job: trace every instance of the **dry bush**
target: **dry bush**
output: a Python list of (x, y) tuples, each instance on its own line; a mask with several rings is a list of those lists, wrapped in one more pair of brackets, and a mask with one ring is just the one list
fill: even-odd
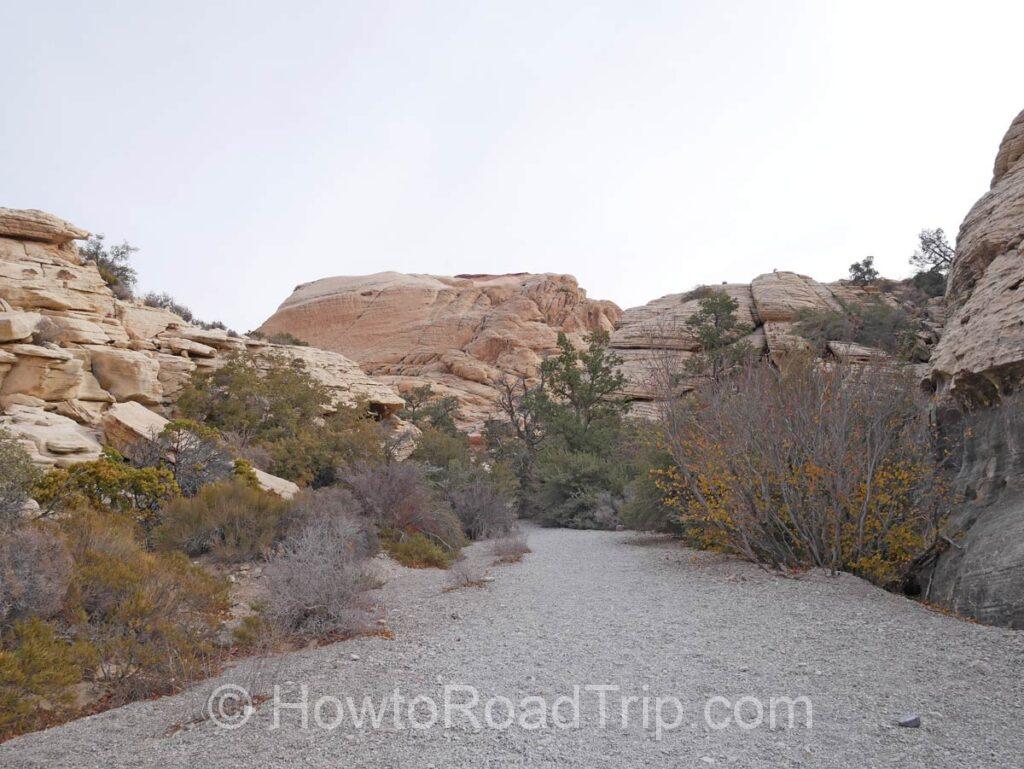
[(289, 504), (276, 496), (262, 491), (240, 480), (203, 486), (193, 498), (179, 497), (171, 500), (161, 511), (162, 523), (154, 533), (154, 541), (162, 550), (179, 550), (191, 556), (209, 553), (222, 562), (239, 562), (265, 556), (282, 533), (287, 521)]
[(62, 536), (53, 527), (37, 525), (23, 525), (11, 530), (0, 538), (0, 629), (12, 622), (30, 617), (48, 618), (59, 611), (68, 589), (72, 571), (72, 560)]
[(443, 501), (433, 493), (423, 467), (415, 462), (372, 464), (359, 462), (342, 471), (342, 479), (362, 507), (364, 513), (374, 520), (384, 532), (400, 541), (413, 534), (418, 534), (436, 543), (448, 551), (454, 551), (462, 545), (463, 537), (459, 520)]
[(462, 556), (452, 563), (447, 579), (446, 592), (469, 587), (483, 587), (486, 583), (485, 574), (479, 566)]
[(941, 457), (937, 457), (926, 414), (910, 376), (886, 366), (823, 366), (810, 359), (792, 358), (778, 369), (767, 363), (751, 364), (729, 379), (706, 385), (692, 398), (678, 399), (665, 410), (665, 439), (675, 464), (660, 479), (689, 534), (702, 545), (732, 551), (760, 564), (785, 568), (815, 566), (854, 572), (884, 586), (897, 586), (914, 560), (932, 546), (952, 499)]
[(525, 555), (531, 551), (527, 543), (526, 537), (520, 532), (516, 531), (511, 533), (504, 537), (495, 540), (492, 546), (492, 553), (495, 557), (497, 563), (516, 563), (522, 560)]
[(126, 457), (137, 467), (165, 468), (171, 472), (183, 495), (193, 497), (202, 486), (230, 478), (234, 471), (234, 463), (228, 451), (222, 446), (216, 431), (190, 420), (175, 420), (167, 424), (161, 432), (135, 442), (126, 453)]
[(453, 510), (460, 521), (464, 532), (471, 540), (484, 539), (507, 533), (515, 524), (516, 517), (509, 497), (498, 490), (490, 480), (483, 476), (479, 476), (461, 485), (454, 484), (445, 494)]
[(371, 607), (365, 592), (380, 585), (370, 566), (370, 559), (379, 548), (375, 533), (367, 522), (347, 511), (334, 509), (315, 511), (297, 531), (286, 538), (266, 567), (265, 575), (270, 594), (265, 610), (265, 617), (279, 629), (306, 637), (320, 637), (352, 634), (367, 627)]

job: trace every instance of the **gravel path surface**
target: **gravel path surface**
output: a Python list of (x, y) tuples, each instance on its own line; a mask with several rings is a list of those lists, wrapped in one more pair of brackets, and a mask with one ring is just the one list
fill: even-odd
[[(491, 568), (494, 581), (483, 587), (444, 592), (445, 574), (396, 568), (383, 593), (395, 639), (370, 637), (245, 665), (192, 694), (135, 704), (0, 745), (0, 767), (1024, 767), (1024, 634), (964, 623), (855, 580), (815, 574), (799, 579), (774, 578), (744, 564), (631, 534), (527, 529), (533, 551), (522, 563)], [(404, 705), (397, 728), (390, 704), (380, 729), (356, 727), (347, 708), (339, 727), (327, 729), (316, 726), (312, 706), (321, 697), (353, 698), (357, 708), (365, 695), (380, 708), (396, 687), (407, 700), (420, 695), (434, 698), (443, 713), (443, 686), (473, 685), (478, 690), (479, 704), (471, 710), (482, 728), (476, 729), (464, 713), (453, 713), (453, 728), (410, 729)], [(299, 702), (299, 686), (307, 685), (309, 728), (302, 729), (298, 710), (279, 711), (280, 728), (273, 729), (273, 701), (259, 704), (246, 723), (233, 731), (205, 721), (167, 735), (169, 728), (200, 708), (214, 685), (229, 681), (263, 689), (282, 684), (281, 701)], [(733, 703), (747, 696), (763, 702), (765, 723), (749, 730), (733, 725), (718, 730), (705, 723), (705, 706), (714, 696)], [(608, 723), (602, 729), (597, 691), (580, 691), (579, 728), (555, 728), (551, 709), (557, 697), (573, 695), (573, 686), (612, 685), (622, 690), (605, 692)], [(518, 723), (509, 729), (490, 728), (485, 722), (484, 702), (498, 695), (510, 697)], [(770, 728), (768, 710), (772, 698), (807, 696), (814, 707), (812, 727), (806, 728), (805, 708), (797, 707), (794, 728), (788, 728), (787, 708), (777, 706), (777, 724)], [(658, 740), (654, 697), (678, 697), (684, 707), (679, 728), (664, 729)], [(711, 702), (711, 716), (717, 726), (733, 713), (721, 699)], [(894, 722), (906, 713), (920, 714), (921, 728), (899, 728)], [(488, 546), (471, 548), (471, 559), (489, 565)], [(662, 707), (662, 723), (677, 721), (677, 712), (667, 699)], [(574, 707), (562, 701), (557, 714), (572, 727)], [(332, 702), (321, 707), (321, 720), (327, 724), (338, 716)], [(749, 724), (757, 713), (750, 699), (739, 710)], [(624, 696), (640, 699), (629, 705), (625, 728), (620, 717)], [(468, 702), (468, 691), (450, 690), (453, 703)], [(492, 708), (492, 721), (500, 725), (509, 710)], [(429, 721), (429, 706), (416, 705), (420, 723)], [(648, 729), (642, 723), (643, 697), (649, 698)], [(545, 697), (547, 710), (523, 697)]]

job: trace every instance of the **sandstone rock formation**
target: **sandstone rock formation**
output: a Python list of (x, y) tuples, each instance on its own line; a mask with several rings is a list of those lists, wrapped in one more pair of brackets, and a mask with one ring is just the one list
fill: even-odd
[[(724, 292), (738, 302), (737, 319), (751, 331), (744, 339), (755, 353), (767, 354), (775, 358), (797, 350), (809, 350), (809, 343), (793, 331), (802, 313), (809, 310), (844, 312), (852, 305), (877, 300), (907, 309), (920, 316), (926, 328), (927, 342), (937, 338), (942, 325), (941, 303), (932, 303), (923, 311), (908, 304), (899, 289), (887, 293), (876, 286), (857, 286), (847, 282), (821, 283), (809, 277), (790, 272), (777, 271), (758, 276), (749, 284), (726, 284), (699, 288), (685, 294), (666, 295), (643, 306), (625, 310), (611, 338), (611, 346), (623, 361), (622, 370), (628, 381), (626, 394), (634, 400), (633, 414), (655, 416), (657, 400), (664, 396), (666, 372), (685, 376), (672, 378), (674, 390), (685, 392), (697, 386), (697, 379), (685, 375), (686, 362), (700, 351), (700, 345), (687, 321), (700, 310), (700, 298), (710, 289)], [(827, 355), (853, 363), (888, 356), (880, 351), (843, 342), (829, 342)]]
[(949, 316), (944, 334), (934, 351), (927, 383), (937, 392), (936, 422), (947, 431), (959, 434), (965, 422), (967, 427), (958, 487), (971, 500), (951, 517), (950, 526), (959, 539), (945, 551), (931, 571), (921, 577), (928, 597), (957, 611), (991, 623), (1024, 627), (1024, 448), (1020, 440), (1024, 432), (1020, 396), (1008, 397), (1019, 390), (1024, 373), (1024, 148), (1024, 115), (1023, 111), (1013, 121), (998, 150), (991, 185), (966, 216), (958, 234), (954, 261), (948, 277), (947, 298)]
[(320, 348), (335, 350), (358, 362), (366, 372), (405, 391), (427, 384), (439, 395), (454, 395), (460, 402), (464, 427), (478, 427), (493, 411), (497, 383), (505, 376), (535, 378), (542, 358), (556, 349), (557, 332), (564, 332), (581, 345), (586, 334), (594, 330), (612, 331), (621, 311), (611, 302), (589, 300), (572, 276), (551, 274), (469, 275), (447, 277), (386, 272), (368, 276), (327, 278), (299, 286), (259, 330), (267, 336), (284, 331)]
[(946, 331), (933, 356), (930, 381), (939, 394), (950, 394), (977, 403), (990, 401), (1003, 392), (1014, 389), (1024, 374), (1024, 303), (1021, 288), (1024, 283), (1024, 144), (1024, 111), (1013, 122), (1002, 142), (997, 156), (991, 187), (977, 202), (962, 223), (957, 239), (955, 259), (948, 277), (947, 299), (949, 316)]
[[(194, 326), (172, 312), (116, 299), (94, 265), (81, 260), (73, 240), (87, 237), (89, 233), (42, 211), (0, 208), (0, 425), (20, 438), (38, 464), (61, 466), (97, 458), (101, 442), (118, 444), (164, 424), (164, 416), (196, 368), (220, 366), (231, 352), (248, 351), (261, 361), (277, 355), (303, 360), (311, 373), (331, 389), (338, 404), (366, 403), (383, 418), (389, 418), (405, 403), (393, 389), (365, 374), (356, 363), (333, 351), (269, 344), (262, 340)], [(267, 478), (264, 484), (280, 493), (288, 493), (293, 483)]]

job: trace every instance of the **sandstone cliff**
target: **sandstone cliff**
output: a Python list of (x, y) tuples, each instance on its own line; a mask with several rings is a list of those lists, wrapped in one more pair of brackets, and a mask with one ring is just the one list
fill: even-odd
[(991, 186), (968, 213), (960, 229), (947, 289), (949, 316), (946, 331), (935, 349), (927, 382), (937, 393), (936, 422), (953, 434), (966, 433), (958, 486), (970, 501), (952, 517), (951, 527), (964, 533), (940, 558), (934, 569), (923, 577), (929, 597), (962, 613), (992, 623), (1024, 627), (1024, 446), (1020, 440), (1024, 432), (1020, 397), (1007, 398), (1020, 388), (1024, 372), (1024, 161), (1024, 111), (1012, 123), (997, 152)]
[(497, 385), (504, 376), (535, 378), (542, 358), (556, 349), (557, 332), (565, 332), (579, 344), (590, 330), (612, 331), (621, 311), (611, 302), (590, 300), (572, 276), (551, 274), (467, 275), (448, 277), (387, 272), (368, 276), (327, 278), (300, 286), (259, 329), (265, 334), (286, 332), (319, 347), (340, 352), (358, 362), (365, 371), (405, 392), (427, 383), (439, 395), (454, 395), (460, 402), (464, 426), (477, 427), (493, 413)]
[[(0, 208), (0, 424), (21, 438), (37, 464), (62, 466), (98, 457), (102, 441), (162, 425), (162, 417), (195, 369), (218, 366), (230, 352), (247, 350), (259, 358), (274, 354), (303, 359), (311, 372), (333, 390), (337, 404), (364, 400), (383, 416), (395, 413), (404, 403), (394, 390), (364, 373), (354, 362), (333, 351), (268, 344), (261, 340), (193, 326), (170, 312), (116, 299), (93, 264), (82, 262), (74, 242), (89, 233), (42, 211)], [(138, 404), (137, 408), (117, 408), (126, 403)]]

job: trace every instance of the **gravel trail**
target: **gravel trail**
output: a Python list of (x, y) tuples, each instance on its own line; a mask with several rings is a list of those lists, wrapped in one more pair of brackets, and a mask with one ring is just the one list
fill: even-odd
[[(0, 766), (7, 767), (300, 767), (710, 767), (1024, 767), (1024, 633), (979, 626), (942, 615), (849, 577), (773, 578), (746, 564), (681, 548), (664, 540), (631, 534), (528, 528), (531, 553), (520, 564), (491, 567), (492, 583), (444, 593), (445, 574), (394, 568), (383, 594), (394, 639), (368, 637), (245, 665), (182, 696), (131, 705), (0, 745)], [(208, 720), (168, 734), (170, 726), (188, 720), (215, 686), (228, 681), (253, 687), (259, 672), (262, 692), (280, 683), (282, 702), (297, 703), (306, 685), (308, 728), (302, 728), (298, 710), (278, 711), (280, 727), (273, 730), (273, 700), (260, 704), (245, 724), (229, 731)], [(432, 697), (443, 714), (444, 686), (475, 686), (480, 702), (471, 711), (482, 727), (476, 729), (464, 713), (454, 713), (452, 728), (410, 729), (404, 705), (397, 725), (384, 705), (397, 687), (404, 698)], [(366, 695), (386, 714), (381, 728), (356, 727), (346, 706), (341, 724), (332, 730), (316, 726), (312, 705), (323, 695), (360, 702)], [(490, 728), (484, 718), (485, 701), (500, 695), (512, 699), (517, 723), (508, 729)], [(806, 729), (806, 708), (797, 707), (792, 729), (781, 705), (774, 729), (768, 721), (771, 699), (808, 697), (813, 707), (813, 724)], [(732, 724), (720, 729), (707, 725), (704, 708), (713, 697), (710, 712), (716, 727), (734, 713), (727, 705), (749, 696), (739, 712), (748, 724), (756, 722), (756, 701), (764, 706), (764, 723), (748, 729)], [(551, 711), (557, 697), (570, 697), (581, 686), (578, 728), (574, 726), (572, 701), (561, 702), (557, 713), (570, 728), (556, 728)], [(655, 697), (679, 698), (682, 718), (666, 699), (661, 722), (680, 726), (655, 733)], [(583, 686), (619, 686), (605, 693), (607, 724), (601, 728), (598, 693)], [(921, 728), (900, 728), (894, 722), (908, 712), (921, 715)], [(470, 558), (489, 567), (488, 545), (471, 547)], [(509, 712), (504, 705), (492, 708), (492, 721), (501, 724)], [(338, 713), (327, 700), (320, 719), (328, 724)], [(420, 702), (416, 711), (420, 724), (429, 721), (429, 706)], [(622, 725), (622, 701), (626, 695), (636, 697)], [(448, 698), (466, 704), (469, 690), (456, 690)], [(643, 698), (647, 697), (648, 729), (642, 722)]]

